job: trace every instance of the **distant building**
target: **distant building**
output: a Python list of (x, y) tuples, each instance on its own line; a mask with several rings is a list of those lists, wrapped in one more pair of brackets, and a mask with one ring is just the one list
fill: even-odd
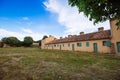
[(1, 40), (0, 43), (0, 48), (4, 47), (4, 44)]
[(44, 49), (49, 49), (64, 50), (80, 51), (91, 52), (107, 53), (120, 53), (120, 29), (117, 29), (117, 26), (115, 24), (116, 21), (114, 20), (110, 20), (110, 25), (111, 29), (109, 30), (104, 30), (104, 28), (102, 27), (98, 28), (98, 32), (96, 32), (85, 34), (84, 32), (80, 32), (80, 34), (78, 35), (67, 35), (69, 36), (64, 38), (60, 37), (60, 39), (56, 39), (55, 37), (51, 36), (50, 36), (44, 40), (42, 40), (41, 44), (41, 48)]

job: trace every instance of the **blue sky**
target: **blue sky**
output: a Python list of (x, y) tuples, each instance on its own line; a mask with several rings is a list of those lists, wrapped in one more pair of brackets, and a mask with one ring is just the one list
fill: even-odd
[(93, 22), (91, 21), (82, 14), (84, 13), (78, 14), (78, 11), (76, 7), (73, 8), (68, 5), (67, 0), (0, 0), (0, 39), (4, 37), (14, 36), (21, 40), (26, 36), (30, 36), (33, 37), (34, 40), (39, 40), (45, 35), (52, 35), (58, 38), (61, 36), (66, 36), (69, 34), (75, 34), (79, 35), (79, 32), (83, 31), (86, 33), (97, 31), (97, 28), (102, 26), (106, 29), (109, 29), (109, 25), (108, 21), (104, 23), (96, 24), (98, 25), (93, 25)]

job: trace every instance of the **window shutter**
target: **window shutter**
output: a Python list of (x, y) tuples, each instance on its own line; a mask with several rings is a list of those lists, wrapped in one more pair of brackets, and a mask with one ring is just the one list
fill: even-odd
[(89, 46), (89, 42), (86, 42), (86, 46), (88, 47)]
[(107, 41), (106, 42), (106, 46), (110, 46), (109, 47), (111, 46), (111, 42), (109, 40)]
[(82, 45), (82, 43), (77, 43), (77, 46), (81, 47)]

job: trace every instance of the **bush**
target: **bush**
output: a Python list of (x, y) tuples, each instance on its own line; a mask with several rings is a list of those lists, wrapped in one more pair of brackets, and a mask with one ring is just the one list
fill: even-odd
[(32, 37), (28, 37), (30, 36), (26, 37), (25, 36), (23, 43), (24, 46), (29, 47), (33, 44), (33, 40)]

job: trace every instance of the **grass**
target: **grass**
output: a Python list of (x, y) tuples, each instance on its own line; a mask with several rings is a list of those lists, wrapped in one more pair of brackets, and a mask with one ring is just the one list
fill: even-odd
[(96, 54), (92, 53), (76, 52), (69, 51), (49, 50), (42, 50), (38, 48), (27, 48), (22, 47), (18, 48), (0, 48), (0, 80), (119, 80), (120, 78), (120, 58), (119, 56), (104, 54)]

